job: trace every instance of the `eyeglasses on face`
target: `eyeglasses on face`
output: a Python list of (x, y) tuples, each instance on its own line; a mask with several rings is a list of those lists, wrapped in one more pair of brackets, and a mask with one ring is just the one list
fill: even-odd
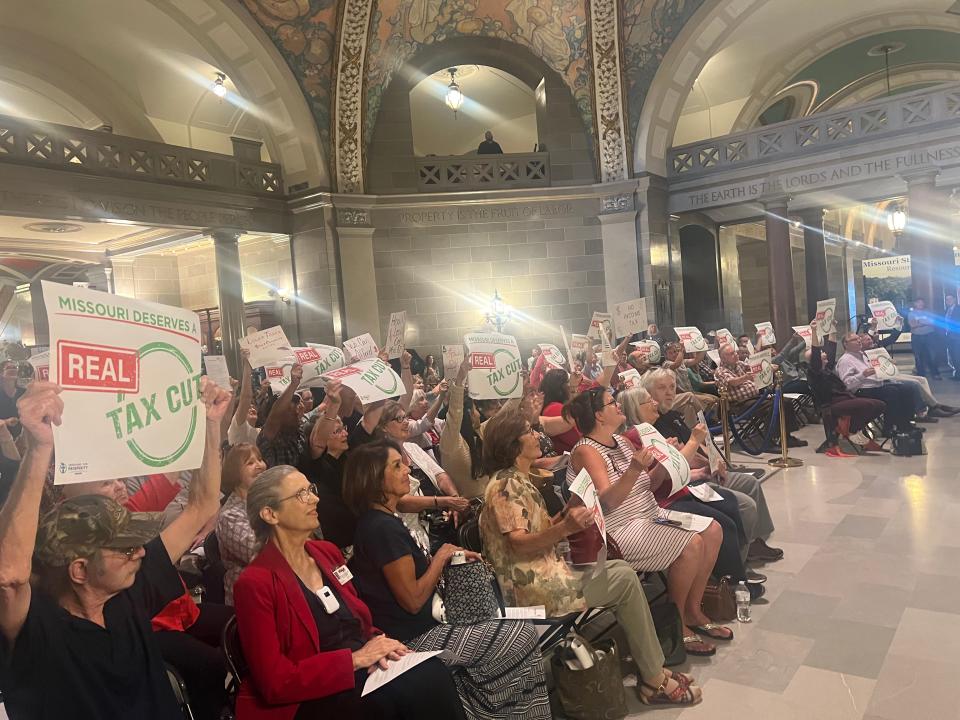
[(399, 415), (388, 422), (406, 422), (408, 418), (406, 415)]
[(277, 502), (280, 503), (295, 498), (304, 504), (308, 504), (311, 500), (311, 496), (315, 498), (319, 496), (317, 485), (315, 483), (311, 483), (306, 487), (302, 488), (294, 494), (284, 498), (282, 498)]
[(132, 561), (135, 555), (140, 551), (143, 546), (134, 546), (126, 548), (110, 548), (111, 551), (119, 555), (123, 555), (127, 561)]

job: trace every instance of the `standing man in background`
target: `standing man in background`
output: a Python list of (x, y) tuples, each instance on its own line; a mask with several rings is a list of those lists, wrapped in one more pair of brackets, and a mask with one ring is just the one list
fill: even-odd
[(492, 131), (488, 130), (484, 134), (485, 139), (480, 144), (477, 150), (477, 154), (503, 154), (503, 151), (500, 145), (494, 140)]
[(911, 345), (915, 357), (916, 369), (915, 374), (940, 379), (938, 368), (934, 357), (935, 349), (934, 345), (936, 333), (935, 322), (930, 312), (926, 308), (924, 298), (916, 298), (908, 316), (911, 334)]
[(955, 295), (946, 295), (945, 300), (945, 340), (948, 364), (951, 369), (951, 380), (960, 381), (960, 311), (959, 313)]

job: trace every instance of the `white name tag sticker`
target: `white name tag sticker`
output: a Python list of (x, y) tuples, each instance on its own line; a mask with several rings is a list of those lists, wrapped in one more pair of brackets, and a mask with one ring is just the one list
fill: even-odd
[(341, 585), (343, 585), (352, 580), (353, 576), (347, 565), (342, 565), (333, 569), (333, 575)]

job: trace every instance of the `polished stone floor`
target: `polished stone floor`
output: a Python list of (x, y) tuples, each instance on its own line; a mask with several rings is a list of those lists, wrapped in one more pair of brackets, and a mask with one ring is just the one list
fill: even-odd
[[(936, 720), (960, 717), (960, 707), (955, 694), (960, 673), (960, 562), (953, 556), (960, 551), (960, 468), (956, 453), (960, 445), (960, 416), (927, 426), (925, 457), (902, 458), (883, 453), (851, 459), (832, 459), (813, 453), (823, 436), (821, 427), (809, 426), (797, 433), (811, 444), (790, 454), (805, 461), (802, 468), (775, 471), (763, 483), (777, 528), (770, 543), (785, 549), (785, 559), (760, 569), (769, 577), (766, 597), (753, 606), (753, 623), (733, 625), (738, 636), (712, 659), (696, 659), (685, 666), (703, 686), (704, 702), (692, 709), (657, 709), (655, 718), (727, 720), (753, 718), (784, 720)], [(941, 401), (960, 406), (960, 383), (934, 382), (932, 387)], [(648, 714), (629, 692), (632, 718)]]

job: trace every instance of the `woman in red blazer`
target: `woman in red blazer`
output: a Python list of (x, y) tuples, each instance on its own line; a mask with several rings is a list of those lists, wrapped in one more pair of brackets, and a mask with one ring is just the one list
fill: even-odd
[(247, 504), (251, 524), (263, 549), (240, 576), (233, 590), (241, 645), (250, 671), (248, 677), (242, 678), (236, 710), (237, 720), (308, 720), (312, 718), (362, 718), (423, 720), (428, 717), (465, 718), (450, 674), (440, 661), (430, 658), (364, 698), (359, 697), (367, 675), (410, 651), (400, 642), (383, 636), (372, 624), (370, 612), (354, 591), (340, 551), (332, 543), (310, 540), (311, 533), (318, 527), (316, 487), (292, 466), (277, 466), (262, 473), (248, 491)]

